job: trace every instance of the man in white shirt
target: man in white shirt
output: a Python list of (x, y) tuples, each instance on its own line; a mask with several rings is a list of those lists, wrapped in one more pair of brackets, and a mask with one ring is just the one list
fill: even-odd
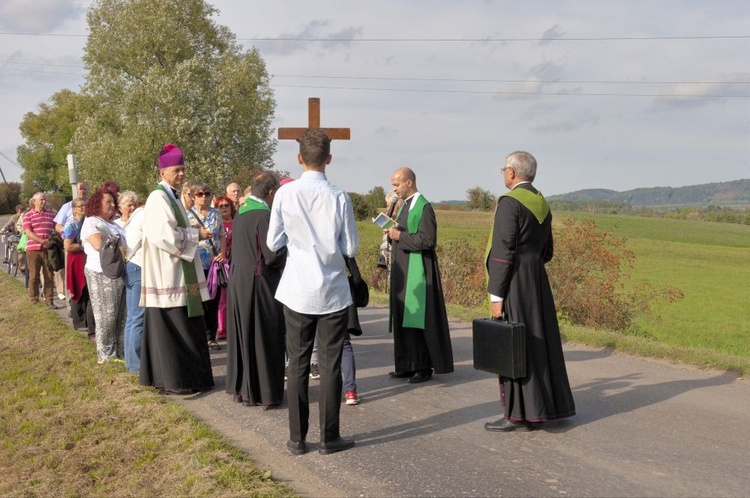
[(286, 245), (288, 252), (287, 262), (275, 296), (283, 305), (287, 332), (287, 348), (290, 358), (287, 384), (290, 437), (287, 447), (295, 456), (307, 452), (305, 441), (309, 425), (308, 388), (311, 356), (316, 330), (318, 334), (320, 381), (320, 453), (328, 454), (352, 448), (354, 441), (340, 438), (339, 419), (342, 388), (341, 368), (342, 346), (348, 323), (347, 309), (352, 301), (343, 255), (354, 257), (358, 249), (359, 239), (350, 198), (347, 193), (328, 182), (325, 173), (326, 166), (331, 161), (329, 137), (321, 129), (309, 129), (301, 136), (298, 162), (303, 166), (303, 175), (297, 180), (278, 189), (272, 206), (267, 241), (270, 250), (275, 251)]

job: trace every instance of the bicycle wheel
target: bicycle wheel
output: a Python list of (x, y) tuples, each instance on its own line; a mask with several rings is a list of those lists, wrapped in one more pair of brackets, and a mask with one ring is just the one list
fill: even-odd
[(8, 259), (8, 272), (11, 276), (16, 277), (18, 270), (18, 254), (17, 250), (15, 246), (12, 246), (10, 252), (10, 256)]

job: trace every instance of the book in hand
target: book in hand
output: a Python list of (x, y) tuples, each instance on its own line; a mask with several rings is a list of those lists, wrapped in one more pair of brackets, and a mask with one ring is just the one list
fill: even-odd
[(372, 219), (373, 223), (383, 229), (389, 229), (397, 225), (396, 221), (389, 217), (383, 213), (380, 213), (378, 216)]

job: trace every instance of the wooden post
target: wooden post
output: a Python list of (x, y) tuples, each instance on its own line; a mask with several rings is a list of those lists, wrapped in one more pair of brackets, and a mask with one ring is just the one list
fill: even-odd
[(308, 129), (315, 128), (319, 128), (326, 133), (331, 140), (350, 140), (350, 128), (321, 128), (320, 123), (320, 98), (308, 98), (308, 128), (285, 127), (278, 129), (278, 140), (298, 140)]

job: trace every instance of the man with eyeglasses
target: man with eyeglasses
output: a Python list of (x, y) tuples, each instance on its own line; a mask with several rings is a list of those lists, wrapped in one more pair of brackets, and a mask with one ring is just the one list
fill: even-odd
[(488, 278), (487, 290), (490, 295), (492, 318), (499, 319), (504, 314), (510, 321), (524, 323), (527, 336), (526, 343), (527, 377), (520, 379), (499, 377), (501, 402), (504, 409), (504, 418), (484, 424), (487, 431), (506, 432), (517, 430), (531, 430), (533, 424), (569, 417), (575, 414), (575, 406), (566, 371), (555, 307), (545, 265), (553, 257), (552, 216), (549, 206), (541, 193), (532, 184), (536, 176), (537, 162), (533, 155), (522, 150), (509, 154), (502, 170), (505, 187), (511, 190), (498, 199), (486, 263)]
[(189, 227), (186, 211), (179, 200), (179, 191), (185, 180), (185, 165), (182, 151), (172, 144), (167, 144), (159, 154), (158, 165), (161, 181), (149, 196), (144, 207), (142, 242), (141, 295), (140, 305), (146, 308), (141, 351), (140, 384), (159, 388), (163, 393), (181, 395), (209, 390), (214, 386), (208, 347), (206, 340), (203, 302), (209, 299), (204, 273), (198, 253), (198, 242), (214, 236), (210, 229)]

